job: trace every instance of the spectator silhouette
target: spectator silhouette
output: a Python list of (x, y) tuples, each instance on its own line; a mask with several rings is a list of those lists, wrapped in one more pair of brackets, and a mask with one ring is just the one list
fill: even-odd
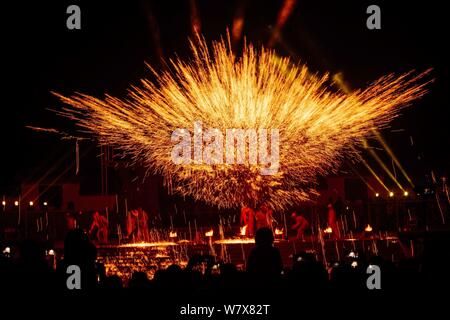
[(225, 263), (220, 266), (220, 286), (222, 289), (229, 290), (236, 289), (240, 290), (244, 287), (245, 283), (245, 281), (242, 276), (242, 273), (238, 271), (236, 265), (235, 265), (231, 263)]
[(291, 272), (290, 271), (288, 279), (290, 284), (295, 288), (301, 288), (307, 291), (320, 291), (327, 288), (328, 280), (328, 274), (323, 264), (316, 260), (313, 254), (304, 252), (302, 252), (294, 256), (294, 261)]
[(148, 289), (150, 286), (150, 282), (145, 272), (134, 272), (131, 279), (130, 278), (129, 285), (128, 285), (130, 289)]
[(20, 255), (16, 266), (13, 271), (15, 274), (13, 282), (16, 288), (23, 288), (40, 290), (43, 288), (50, 288), (53, 284), (53, 272), (49, 266), (47, 261), (45, 258), (45, 252), (42, 246), (31, 240), (24, 240), (19, 247)]
[(113, 275), (105, 278), (105, 280), (103, 284), (103, 288), (106, 289), (114, 289), (114, 290), (123, 288), (123, 286), (121, 278), (117, 275)]
[(344, 263), (338, 263), (334, 266), (332, 268), (330, 275), (330, 284), (332, 289), (335, 293), (340, 292), (355, 292), (363, 290), (367, 290), (365, 281), (367, 277), (364, 273), (362, 267), (352, 267), (352, 265), (348, 263), (342, 262)]
[(59, 273), (62, 278), (61, 280), (64, 287), (66, 286), (67, 275), (66, 272), (68, 266), (73, 265), (79, 266), (81, 271), (81, 289), (92, 289), (97, 287), (97, 267), (96, 263), (97, 251), (95, 246), (89, 239), (86, 233), (80, 229), (75, 229), (68, 232), (64, 244), (64, 258), (62, 262), (59, 266)]
[(282, 260), (279, 250), (273, 246), (274, 238), (272, 231), (268, 228), (262, 228), (257, 230), (255, 237), (255, 241), (256, 247), (252, 249), (248, 259), (247, 267), (247, 271), (251, 276), (253, 281), (256, 281), (261, 284), (268, 282), (272, 283), (280, 278), (283, 267)]

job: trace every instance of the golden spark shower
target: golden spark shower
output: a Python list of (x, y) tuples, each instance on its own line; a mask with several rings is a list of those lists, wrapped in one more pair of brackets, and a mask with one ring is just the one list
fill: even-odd
[[(416, 75), (409, 73), (400, 76), (386, 75), (364, 88), (347, 94), (335, 89), (328, 75), (312, 74), (305, 65), (293, 63), (290, 59), (278, 56), (274, 51), (246, 45), (241, 56), (233, 55), (228, 41), (213, 42), (210, 48), (205, 40), (200, 38), (191, 42), (192, 59), (176, 58), (170, 61), (170, 69), (159, 72), (150, 67), (157, 81), (143, 80), (139, 86), (132, 86), (126, 98), (118, 98), (107, 95), (102, 99), (78, 93), (68, 97), (57, 94), (65, 105), (58, 113), (73, 120), (81, 132), (94, 136), (102, 144), (110, 145), (120, 150), (131, 165), (144, 165), (150, 173), (161, 174), (169, 191), (224, 208), (247, 206), (254, 207), (265, 203), (275, 210), (283, 210), (294, 204), (315, 199), (317, 178), (337, 171), (344, 158), (357, 159), (364, 139), (370, 138), (375, 129), (383, 129), (406, 106), (426, 92), (426, 82), (422, 81), (425, 74)], [(279, 170), (271, 175), (261, 175), (261, 164), (250, 162), (248, 156), (242, 164), (208, 164), (195, 162), (175, 165), (170, 156), (175, 143), (170, 138), (175, 129), (186, 128), (193, 134), (194, 122), (202, 122), (202, 130), (213, 128), (224, 133), (230, 128), (247, 129), (275, 129), (279, 131)]]

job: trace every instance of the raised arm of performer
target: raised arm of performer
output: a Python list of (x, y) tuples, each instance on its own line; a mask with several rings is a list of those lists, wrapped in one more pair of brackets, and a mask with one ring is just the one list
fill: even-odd
[(95, 228), (99, 228), (98, 219), (99, 212), (95, 212), (93, 216), (93, 220), (90, 228), (88, 233), (89, 233), (90, 236), (92, 233), (95, 229)]
[(240, 221), (240, 225), (243, 226), (247, 225), (248, 219), (247, 220), (248, 208), (246, 207), (242, 207), (241, 210)]
[(292, 225), (291, 230), (295, 230), (299, 228), (301, 224), (301, 219), (298, 219), (298, 216), (296, 212), (293, 212), (291, 215), (291, 216), (295, 221), (294, 225)]

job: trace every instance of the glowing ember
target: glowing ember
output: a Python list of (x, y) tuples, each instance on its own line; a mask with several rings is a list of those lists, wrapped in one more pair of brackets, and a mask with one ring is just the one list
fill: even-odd
[(213, 243), (217, 244), (244, 244), (255, 243), (254, 239), (247, 238), (249, 239), (226, 239), (218, 240)]
[(322, 231), (325, 233), (329, 233), (330, 235), (333, 231), (331, 227), (328, 227)]
[(368, 224), (365, 229), (366, 232), (372, 232), (372, 226), (371, 228), (370, 224)]
[[(82, 94), (66, 97), (56, 94), (67, 105), (58, 113), (75, 121), (82, 132), (90, 131), (104, 144), (112, 145), (119, 148), (132, 163), (144, 164), (151, 172), (162, 174), (170, 191), (225, 208), (260, 205), (262, 200), (273, 209), (284, 209), (293, 204), (306, 200), (317, 194), (315, 188), (317, 177), (337, 170), (344, 157), (358, 158), (359, 154), (356, 147), (376, 129), (386, 126), (398, 113), (400, 109), (425, 93), (425, 84), (416, 84), (425, 75), (413, 76), (409, 73), (398, 77), (390, 75), (381, 78), (365, 88), (348, 94), (331, 90), (329, 75), (311, 75), (305, 65), (294, 64), (287, 58), (280, 58), (272, 51), (263, 49), (259, 51), (246, 44), (241, 57), (234, 56), (225, 40), (214, 42), (210, 51), (204, 39), (191, 43), (193, 58), (190, 62), (176, 58), (172, 60), (173, 70), (157, 72), (152, 69), (158, 79), (156, 84), (148, 80), (142, 80), (142, 85), (131, 89), (126, 99), (115, 98), (107, 95), (103, 100)], [(185, 164), (175, 164), (172, 160), (171, 153), (175, 144), (172, 140), (172, 133), (178, 128), (186, 128), (190, 138), (196, 121), (201, 121), (203, 130), (215, 127), (221, 134), (232, 128), (257, 130), (261, 128), (279, 131), (279, 169), (274, 175), (261, 175), (262, 164), (253, 164), (245, 154), (243, 164), (205, 164), (201, 160)], [(203, 140), (207, 148), (214, 142)]]
[(171, 232), (173, 231), (169, 232), (169, 238), (176, 238), (177, 236), (177, 232)]
[(242, 227), (240, 227), (240, 234), (241, 236), (245, 236), (246, 235), (247, 225), (246, 225)]
[(123, 244), (116, 247), (124, 247), (122, 248), (131, 247), (141, 248), (152, 247), (161, 247), (170, 246), (174, 246), (178, 245), (174, 242), (167, 242), (161, 241), (163, 242), (145, 242), (135, 243)]
[(205, 235), (207, 237), (212, 237), (214, 233), (213, 229), (211, 229), (211, 230), (206, 232)]
[(275, 228), (275, 232), (274, 230), (275, 235), (283, 235), (283, 229), (281, 229)]

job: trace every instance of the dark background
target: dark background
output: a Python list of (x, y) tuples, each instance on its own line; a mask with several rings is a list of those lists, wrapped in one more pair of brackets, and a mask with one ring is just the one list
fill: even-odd
[[(164, 58), (189, 55), (188, 38), (191, 34), (189, 0), (142, 1), (46, 1), (1, 3), (2, 53), (2, 87), (0, 121), (0, 156), (2, 163), (0, 174), (0, 194), (17, 193), (21, 182), (36, 179), (65, 154), (58, 171), (73, 166), (75, 143), (51, 134), (32, 131), (26, 125), (55, 128), (70, 131), (72, 124), (52, 113), (48, 108), (58, 109), (63, 105), (49, 92), (54, 91), (68, 95), (76, 91), (101, 97), (105, 93), (123, 97), (130, 84), (138, 84), (140, 78), (149, 77), (144, 61), (159, 67), (155, 34), (159, 31), (160, 45)], [(401, 162), (416, 182), (420, 181), (433, 169), (439, 174), (448, 174), (449, 162), (448, 141), (450, 137), (447, 112), (449, 84), (448, 13), (439, 0), (416, 3), (405, 1), (335, 1), (299, 0), (282, 33), (283, 43), (274, 46), (278, 53), (285, 56), (290, 55), (294, 61), (306, 62), (312, 70), (335, 73), (341, 71), (353, 88), (359, 88), (387, 73), (401, 73), (414, 69), (418, 71), (435, 68), (431, 76), (437, 80), (429, 87), (430, 93), (405, 111), (383, 134)], [(275, 24), (282, 1), (217, 1), (199, 0), (198, 5), (202, 26), (202, 32), (208, 40), (217, 39), (230, 28), (237, 9), (244, 4), (245, 10), (244, 36), (257, 46), (266, 44), (270, 36), (271, 27)], [(98, 148), (88, 147), (93, 143), (81, 142), (81, 151), (90, 150), (81, 162), (80, 179), (86, 192), (98, 192), (100, 183)], [(366, 25), (366, 7), (374, 3), (381, 7), (382, 30), (367, 30)], [(66, 25), (66, 7), (74, 3), (81, 7), (81, 30), (67, 30)], [(414, 147), (410, 143), (410, 135), (414, 140)]]

